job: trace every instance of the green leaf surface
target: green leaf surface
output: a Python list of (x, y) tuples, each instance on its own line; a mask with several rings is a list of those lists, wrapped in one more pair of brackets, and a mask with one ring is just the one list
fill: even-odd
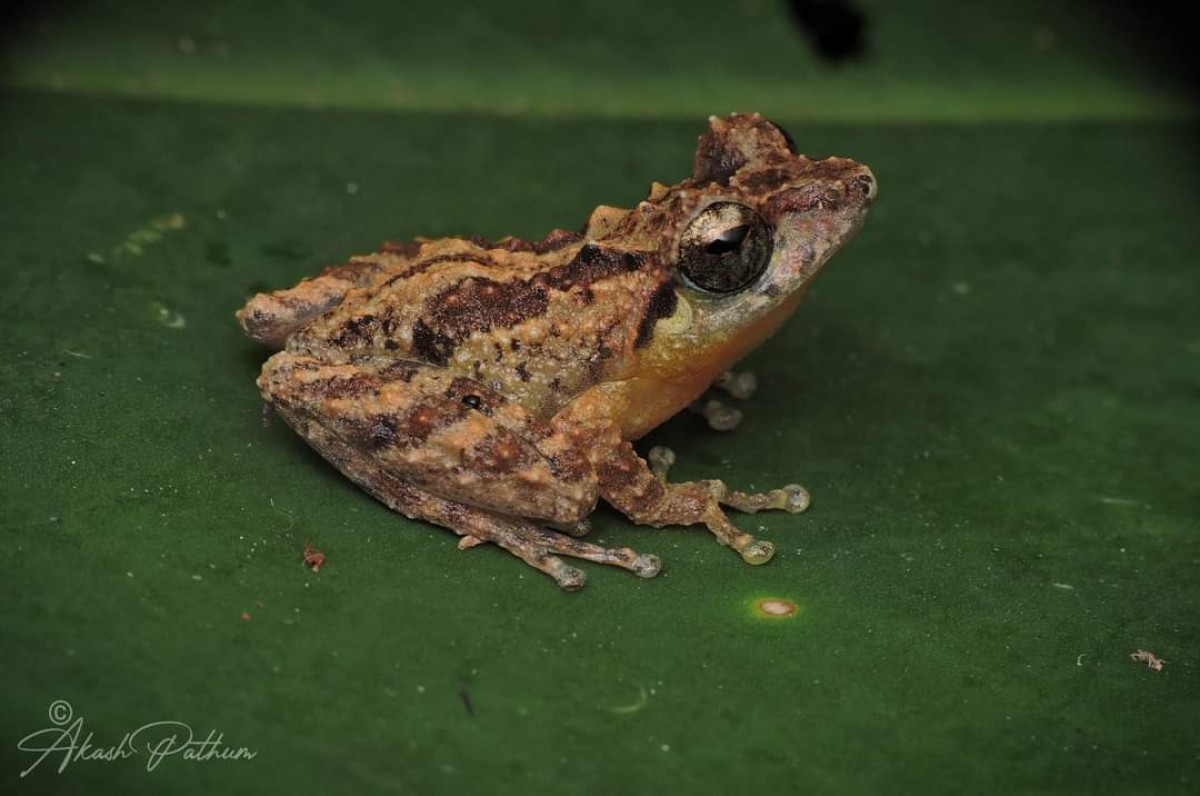
[[(799, 792), (1191, 791), (1200, 775), (1197, 565), (1200, 561), (1200, 330), (1196, 317), (1200, 157), (1182, 96), (1159, 83), (1107, 17), (1078, 16), (1076, 5), (1015, 3), (983, 27), (954, 5), (930, 3), (924, 16), (865, 1), (874, 45), (868, 62), (838, 70), (816, 63), (778, 5), (753, 1), (711, 9), (614, 3), (583, 9), (532, 2), (521, 5), (412, 9), (382, 4), (325, 10), (323, 4), (84, 4), (65, 8), (10, 42), (0, 135), (0, 331), (0, 506), (9, 567), (0, 585), (0, 767), (6, 780), (32, 792)], [(750, 568), (700, 529), (647, 529), (601, 510), (596, 536), (663, 557), (666, 569), (652, 581), (594, 565), (576, 595), (490, 545), (460, 553), (452, 533), (396, 516), (353, 486), (264, 411), (253, 382), (266, 353), (241, 335), (232, 314), (252, 292), (284, 286), (386, 239), (459, 234), (531, 236), (581, 223), (596, 204), (634, 204), (652, 181), (684, 177), (706, 114), (734, 108), (769, 110), (810, 154), (848, 154), (874, 168), (882, 193), (862, 234), (830, 264), (787, 327), (746, 362), (762, 382), (737, 432), (713, 433), (691, 414), (674, 418), (638, 445), (668, 444), (680, 457), (673, 478), (719, 477), (742, 489), (802, 481), (815, 497), (807, 514), (736, 517), (780, 550), (769, 566)], [(47, 709), (61, 698), (100, 748), (150, 722), (175, 721), (257, 753), (253, 760), (129, 759), (36, 762), (17, 742), (52, 723)], [(795, 616), (767, 619), (754, 606), (768, 596), (795, 602)], [(306, 539), (329, 556), (317, 574), (301, 564)], [(1158, 673), (1128, 659), (1139, 648), (1168, 661)], [(968, 35), (977, 46), (953, 46), (929, 30)]]

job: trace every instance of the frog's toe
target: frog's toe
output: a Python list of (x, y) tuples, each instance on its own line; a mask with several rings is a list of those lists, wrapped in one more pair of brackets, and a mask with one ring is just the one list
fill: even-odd
[[(521, 533), (527, 544), (533, 545), (548, 555), (559, 556), (568, 556), (626, 569), (641, 577), (652, 577), (658, 573), (661, 568), (661, 560), (654, 555), (642, 554), (628, 547), (610, 548), (591, 543), (540, 527), (530, 527)], [(555, 573), (548, 569), (551, 575)]]
[(742, 400), (750, 398), (757, 390), (758, 384), (755, 373), (747, 371), (737, 372), (731, 370), (723, 372), (714, 383), (714, 386), (724, 390), (735, 398)]
[(771, 560), (775, 552), (774, 547), (769, 541), (756, 539), (737, 550), (745, 562), (755, 566), (764, 564)]
[(631, 563), (630, 570), (640, 577), (645, 578), (650, 578), (655, 576), (661, 571), (662, 563), (660, 558), (652, 554), (639, 554)]
[(655, 446), (647, 454), (647, 462), (651, 470), (658, 479), (662, 481), (667, 481), (669, 472), (676, 461), (676, 455), (671, 449), (664, 446)]
[(797, 484), (789, 484), (778, 490), (783, 494), (782, 509), (790, 513), (802, 513), (809, 507), (811, 500), (809, 493), (805, 488)]
[(586, 584), (587, 578), (586, 573), (575, 567), (566, 564), (559, 559), (554, 558), (550, 568), (549, 572), (563, 591), (572, 592), (582, 589)]
[(734, 429), (743, 421), (743, 414), (740, 410), (729, 406), (716, 399), (711, 399), (691, 405), (692, 409), (703, 415), (710, 428), (719, 431), (729, 431)]
[(780, 510), (795, 514), (804, 512), (810, 506), (811, 500), (808, 490), (797, 484), (790, 484), (781, 488), (759, 493), (745, 493), (738, 491), (730, 491), (719, 497), (721, 503), (746, 513), (754, 513), (766, 510)]

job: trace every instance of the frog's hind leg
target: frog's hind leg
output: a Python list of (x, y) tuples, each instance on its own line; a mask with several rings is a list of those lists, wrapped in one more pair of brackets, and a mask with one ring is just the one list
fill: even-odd
[(658, 574), (660, 560), (625, 548), (607, 549), (540, 527), (541, 521), (575, 529), (594, 506), (598, 489), (594, 473), (582, 455), (548, 426), (482, 384), (437, 369), (406, 362), (361, 362), (354, 364), (330, 364), (284, 351), (270, 358), (259, 384), (285, 421), (341, 471), (389, 507), (411, 518), (420, 518), (451, 529), (465, 538), (493, 542), (553, 577), (566, 590), (581, 588), (586, 578), (581, 571), (564, 563), (557, 555), (571, 556), (625, 568), (645, 578)]
[(467, 540), (476, 540), (460, 547), (466, 548), (480, 543), (491, 542), (520, 558), (531, 566), (549, 575), (566, 591), (575, 591), (586, 585), (586, 573), (565, 563), (558, 555), (567, 555), (625, 568), (642, 577), (652, 577), (658, 573), (661, 563), (656, 556), (639, 554), (628, 548), (606, 549), (540, 527), (528, 521), (501, 516), (437, 496), (386, 470), (368, 455), (349, 445), (324, 426), (303, 417), (291, 417), (285, 409), (282, 414), (313, 447), (344, 474), (385, 505), (411, 519), (420, 519), (451, 529)]

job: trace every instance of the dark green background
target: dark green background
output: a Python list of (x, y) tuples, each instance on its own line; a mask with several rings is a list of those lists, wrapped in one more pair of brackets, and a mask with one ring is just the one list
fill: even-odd
[[(0, 518), (7, 564), (0, 585), (0, 782), (43, 791), (245, 791), (521, 792), (1192, 791), (1200, 774), (1200, 692), (1196, 680), (1200, 491), (1199, 158), (1192, 105), (1142, 29), (1085, 3), (860, 3), (871, 20), (869, 58), (841, 68), (818, 63), (777, 2), (549, 4), (327, 4), (59, 3), (8, 34), (0, 112), (0, 333)], [(392, 515), (325, 465), (278, 421), (266, 426), (253, 380), (265, 353), (243, 338), (231, 315), (253, 291), (283, 286), (384, 240), (451, 233), (529, 236), (581, 224), (594, 205), (636, 203), (651, 181), (683, 178), (707, 114), (759, 109), (785, 124), (809, 154), (846, 154), (873, 166), (882, 192), (864, 231), (819, 280), (793, 322), (748, 361), (763, 383), (737, 433), (716, 434), (691, 415), (674, 419), (644, 441), (678, 451), (677, 478), (721, 477), (742, 488), (802, 481), (815, 497), (807, 515), (737, 517), (780, 549), (771, 565), (751, 569), (700, 530), (637, 528), (607, 510), (598, 514), (598, 537), (662, 555), (666, 570), (653, 581), (590, 565), (588, 587), (574, 596), (494, 547), (457, 552), (452, 534)], [(247, 762), (77, 762), (60, 774), (17, 749), (18, 739), (46, 726), (52, 700), (67, 699), (99, 747), (148, 722), (176, 720), (259, 753)], [(765, 595), (794, 600), (801, 613), (784, 621), (757, 618), (752, 603)], [(319, 575), (300, 564), (306, 538), (329, 554)], [(1157, 674), (1127, 657), (1141, 647), (1169, 661)]]

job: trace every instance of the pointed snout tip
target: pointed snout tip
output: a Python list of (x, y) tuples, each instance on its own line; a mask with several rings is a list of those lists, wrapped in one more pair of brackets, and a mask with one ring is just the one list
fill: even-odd
[(860, 164), (860, 173), (853, 178), (852, 183), (861, 191), (864, 204), (868, 206), (873, 203), (877, 196), (878, 192), (878, 183), (876, 178), (872, 171), (869, 167)]

